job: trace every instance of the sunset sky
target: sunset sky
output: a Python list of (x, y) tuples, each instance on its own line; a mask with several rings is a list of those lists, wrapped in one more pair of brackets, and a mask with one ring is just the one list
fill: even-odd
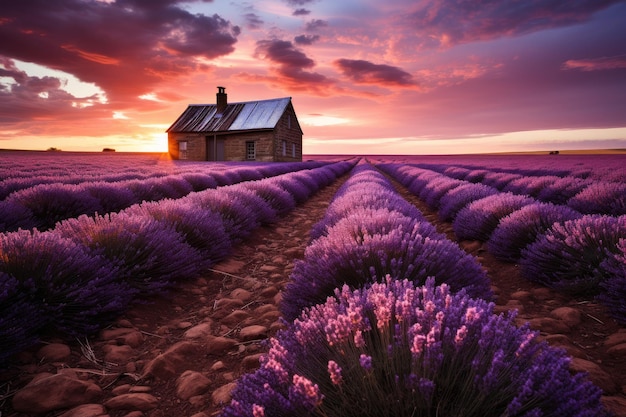
[(0, 148), (41, 150), (54, 147), (69, 151), (101, 151), (105, 146), (120, 151), (166, 151), (166, 130), (190, 103), (214, 104), (217, 86), (225, 86), (229, 103), (290, 96), (304, 132), (304, 154), (447, 154), (536, 150), (626, 148), (626, 0), (245, 0), (22, 0), (0, 2)]

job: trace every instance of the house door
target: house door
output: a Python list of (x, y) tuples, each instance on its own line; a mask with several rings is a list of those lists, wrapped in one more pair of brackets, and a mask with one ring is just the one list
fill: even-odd
[(224, 139), (216, 136), (208, 136), (206, 141), (207, 145), (207, 161), (224, 161), (225, 159), (224, 143)]

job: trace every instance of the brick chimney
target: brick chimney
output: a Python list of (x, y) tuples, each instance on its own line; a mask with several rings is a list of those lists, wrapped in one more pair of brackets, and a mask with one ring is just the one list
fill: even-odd
[(218, 86), (218, 93), (216, 94), (217, 112), (218, 114), (222, 114), (226, 108), (227, 104), (227, 95), (225, 92), (225, 87), (222, 87)]

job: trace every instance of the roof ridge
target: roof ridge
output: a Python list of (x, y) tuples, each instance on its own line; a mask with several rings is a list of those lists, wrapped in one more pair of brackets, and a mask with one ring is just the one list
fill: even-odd
[[(227, 105), (245, 104), (252, 103), (264, 102), (273, 101), (279, 101), (289, 99), (290, 101), (292, 97), (288, 96), (289, 97), (283, 97), (270, 99), (254, 100), (235, 102), (228, 102)], [(218, 104), (214, 103), (207, 104), (197, 103), (193, 103), (188, 105), (189, 106), (215, 106)]]

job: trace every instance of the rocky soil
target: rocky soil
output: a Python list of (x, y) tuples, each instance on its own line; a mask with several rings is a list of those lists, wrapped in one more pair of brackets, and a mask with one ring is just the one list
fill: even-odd
[[(72, 341), (50, 338), (35, 348), (20, 354), (10, 368), (0, 373), (0, 417), (52, 416), (73, 417), (188, 417), (207, 417), (219, 414), (239, 376), (255, 369), (264, 350), (262, 342), (281, 328), (278, 306), (282, 289), (287, 282), (295, 260), (301, 258), (308, 243), (310, 227), (321, 219), (332, 196), (347, 176), (318, 193), (275, 225), (261, 228), (236, 248), (229, 259), (217, 265), (203, 277), (184, 284), (166, 297), (154, 298), (133, 308), (93, 338)], [(590, 378), (606, 392), (603, 401), (618, 417), (626, 417), (626, 327), (620, 326), (608, 316), (604, 308), (591, 300), (571, 298), (526, 281), (520, 277), (517, 266), (496, 261), (479, 242), (458, 242), (466, 251), (476, 256), (487, 271), (497, 295), (496, 310), (517, 309), (519, 322), (529, 322), (551, 345), (564, 347), (573, 358), (572, 370), (589, 372)], [(440, 222), (432, 211), (398, 185), (398, 190), (424, 213), (426, 217), (451, 239), (456, 241), (450, 224)]]

